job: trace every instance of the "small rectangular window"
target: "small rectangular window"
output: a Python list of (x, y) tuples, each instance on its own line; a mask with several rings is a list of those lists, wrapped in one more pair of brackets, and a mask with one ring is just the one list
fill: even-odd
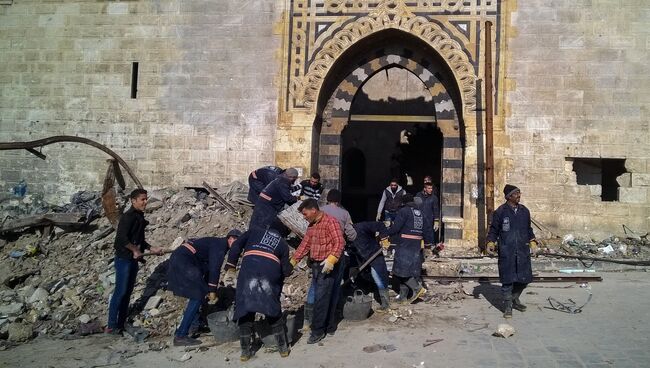
[(131, 90), (131, 96), (132, 100), (137, 98), (137, 93), (138, 73), (139, 63), (137, 62), (133, 62), (132, 65), (132, 69)]
[(626, 172), (625, 165), (625, 159), (599, 158), (568, 158), (566, 159), (573, 162), (573, 170), (576, 174), (577, 185), (601, 185), (601, 201), (618, 201), (618, 191), (619, 185), (617, 178)]

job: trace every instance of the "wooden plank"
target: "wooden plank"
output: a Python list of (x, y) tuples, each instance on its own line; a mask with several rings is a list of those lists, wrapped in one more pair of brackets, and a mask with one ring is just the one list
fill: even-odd
[(48, 213), (39, 215), (31, 216), (18, 219), (7, 220), (0, 229), (0, 232), (12, 231), (24, 228), (39, 227), (48, 225), (63, 226), (77, 226), (85, 224), (81, 220), (85, 218), (85, 214), (81, 213)]

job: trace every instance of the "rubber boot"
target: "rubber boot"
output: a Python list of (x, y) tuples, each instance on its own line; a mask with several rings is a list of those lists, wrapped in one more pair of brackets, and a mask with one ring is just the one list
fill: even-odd
[(507, 295), (504, 301), (504, 310), (503, 317), (507, 319), (513, 318), (512, 317), (512, 310), (513, 304), (512, 299), (512, 295)]
[(240, 361), (244, 362), (249, 360), (253, 356), (252, 344), (253, 324), (249, 322), (240, 325), (240, 342), (241, 350)]
[(520, 301), (519, 296), (521, 295), (521, 291), (517, 292), (513, 292), (513, 295), (512, 308), (521, 312), (525, 312), (527, 309), (527, 307), (523, 304)]
[(396, 298), (397, 303), (402, 304), (404, 304), (408, 302), (408, 296), (409, 290), (408, 286), (404, 284), (400, 284), (400, 293)]
[(389, 309), (390, 308), (389, 299), (389, 294), (388, 289), (381, 289), (378, 291), (381, 303), (380, 310), (385, 311)]
[(284, 323), (284, 318), (282, 318), (272, 326), (272, 331), (276, 340), (277, 345), (279, 353), (280, 353), (281, 357), (289, 357), (289, 350), (287, 338)]

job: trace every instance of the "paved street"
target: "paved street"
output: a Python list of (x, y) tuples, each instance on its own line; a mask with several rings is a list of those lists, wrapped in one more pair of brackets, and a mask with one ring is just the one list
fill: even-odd
[[(289, 358), (281, 359), (278, 354), (269, 354), (259, 351), (254, 359), (247, 363), (247, 367), (469, 367), (649, 367), (650, 353), (647, 349), (650, 332), (650, 310), (646, 307), (650, 296), (650, 275), (645, 272), (603, 273), (604, 282), (591, 284), (594, 297), (581, 314), (569, 314), (547, 309), (549, 296), (561, 301), (571, 298), (579, 304), (585, 303), (588, 293), (587, 289), (571, 284), (533, 284), (522, 299), (529, 307), (529, 311), (522, 313), (515, 311), (511, 324), (516, 330), (515, 335), (507, 339), (490, 336), (498, 324), (504, 322), (500, 314), (489, 301), (498, 302), (498, 285), (467, 284), (466, 290), (472, 291), (475, 286), (482, 295), (477, 299), (470, 297), (462, 301), (436, 307), (421, 304), (411, 308), (414, 318), (391, 323), (387, 321), (387, 316), (375, 315), (366, 321), (357, 323), (343, 322), (335, 336), (326, 338), (321, 346), (308, 346), (304, 337), (295, 345)], [(102, 336), (73, 341), (51, 340), (43, 339), (0, 353), (0, 362), (3, 366), (60, 367), (81, 367), (100, 363), (112, 349), (131, 344), (128, 340)], [(193, 352), (190, 360), (184, 363), (172, 361), (184, 355), (181, 348), (173, 348), (162, 351), (139, 354), (122, 361), (121, 366), (179, 367), (240, 367), (238, 345), (233, 343), (203, 352)], [(361, 349), (374, 344), (394, 345), (395, 350), (366, 353)], [(425, 339), (445, 339), (427, 347), (422, 346)], [(401, 313), (408, 314), (408, 308), (403, 308)]]

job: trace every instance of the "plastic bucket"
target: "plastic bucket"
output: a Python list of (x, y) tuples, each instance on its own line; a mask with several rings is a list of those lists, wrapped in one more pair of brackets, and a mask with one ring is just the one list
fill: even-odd
[(346, 320), (357, 321), (365, 320), (369, 317), (371, 310), (373, 297), (372, 294), (364, 295), (362, 290), (355, 290), (354, 295), (352, 296), (348, 296), (343, 308), (343, 316)]
[(209, 314), (206, 318), (210, 330), (214, 337), (217, 344), (222, 344), (227, 342), (238, 341), (239, 339), (239, 329), (236, 322), (232, 320), (232, 312), (228, 310), (226, 311), (221, 311)]

